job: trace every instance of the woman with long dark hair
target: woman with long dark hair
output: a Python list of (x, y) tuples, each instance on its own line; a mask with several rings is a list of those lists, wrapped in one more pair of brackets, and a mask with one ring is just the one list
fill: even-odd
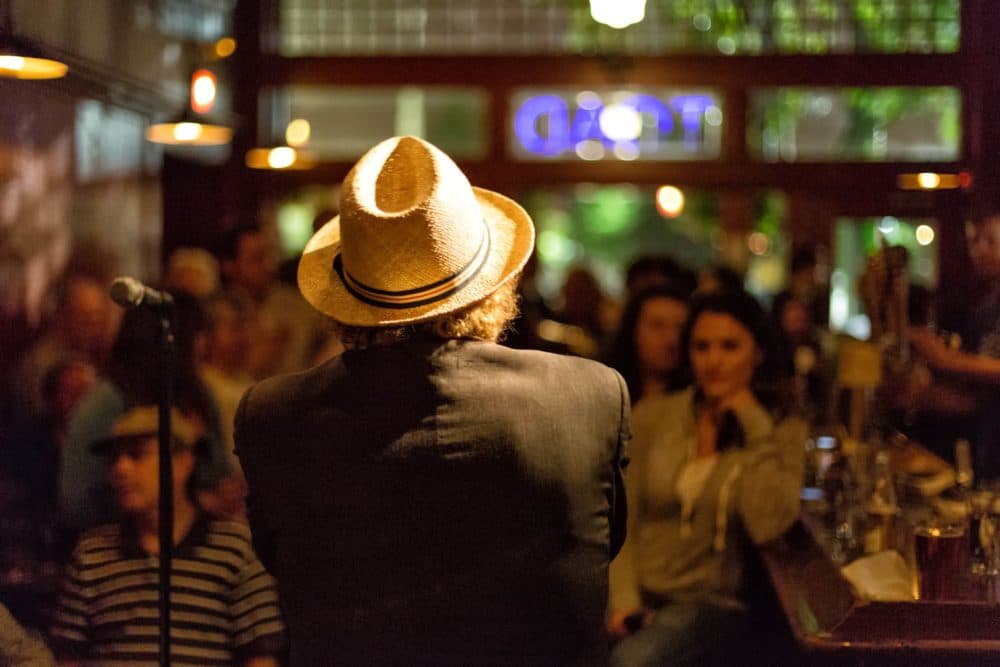
[(642, 665), (733, 664), (733, 650), (748, 629), (744, 569), (747, 546), (776, 538), (791, 525), (798, 513), (806, 423), (788, 411), (784, 372), (775, 355), (775, 338), (769, 319), (754, 298), (740, 291), (696, 296), (681, 342), (694, 384), (685, 391), (644, 400), (633, 412), (632, 462), (625, 477), (629, 501), (628, 533), (624, 548), (612, 565), (608, 630), (620, 640), (614, 652), (614, 665)]
[(645, 397), (662, 394), (680, 389), (689, 384), (682, 370), (681, 334), (688, 315), (688, 299), (682, 292), (666, 286), (658, 286), (641, 290), (627, 302), (619, 328), (612, 343), (606, 363), (617, 370), (625, 379), (633, 405)]

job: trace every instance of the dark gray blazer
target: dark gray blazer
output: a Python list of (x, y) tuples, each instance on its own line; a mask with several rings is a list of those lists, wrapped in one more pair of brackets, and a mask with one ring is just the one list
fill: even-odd
[(246, 392), (236, 416), (236, 446), (250, 487), (250, 520), (258, 555), (276, 578), (290, 634), (292, 666), (345, 665), (594, 665), (606, 662), (605, 614), (608, 564), (625, 539), (626, 511), (621, 472), (629, 429), (629, 397), (619, 374), (596, 362), (479, 342), (435, 340), (350, 352), (304, 373), (267, 379)]

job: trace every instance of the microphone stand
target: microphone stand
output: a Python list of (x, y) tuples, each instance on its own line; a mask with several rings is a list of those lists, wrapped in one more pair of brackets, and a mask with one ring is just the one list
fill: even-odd
[(173, 397), (172, 382), (175, 340), (174, 329), (175, 312), (172, 302), (166, 302), (156, 309), (160, 327), (160, 347), (161, 383), (158, 402), (159, 500), (159, 661), (160, 667), (170, 667), (170, 578), (173, 553), (174, 508), (171, 440), (171, 409)]

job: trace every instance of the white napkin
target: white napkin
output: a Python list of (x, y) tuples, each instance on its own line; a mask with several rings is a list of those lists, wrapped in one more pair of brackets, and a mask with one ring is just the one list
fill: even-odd
[(862, 598), (874, 601), (914, 601), (912, 575), (901, 555), (892, 549), (859, 558), (843, 568), (842, 573)]

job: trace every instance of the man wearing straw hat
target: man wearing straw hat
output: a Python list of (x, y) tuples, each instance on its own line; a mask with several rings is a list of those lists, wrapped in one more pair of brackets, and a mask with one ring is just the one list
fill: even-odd
[(620, 376), (598, 363), (532, 351), (515, 351), (494, 343), (516, 312), (515, 284), (533, 246), (532, 220), (516, 203), (496, 193), (472, 187), (457, 166), (437, 148), (415, 137), (395, 137), (372, 148), (343, 181), (340, 215), (320, 229), (307, 245), (299, 269), (299, 287), (308, 301), (335, 321), (349, 351), (305, 373), (268, 379), (247, 391), (236, 417), (236, 444), (250, 487), (250, 520), (258, 553), (277, 580), (290, 635), (292, 665), (598, 665), (607, 661), (603, 621), (607, 591), (607, 566), (624, 538), (625, 502), (620, 470), (628, 431), (628, 396)]

